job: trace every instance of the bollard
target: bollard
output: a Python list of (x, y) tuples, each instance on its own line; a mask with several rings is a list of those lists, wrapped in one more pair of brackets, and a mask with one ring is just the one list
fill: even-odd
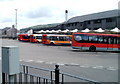
[(59, 65), (55, 65), (55, 84), (59, 84)]

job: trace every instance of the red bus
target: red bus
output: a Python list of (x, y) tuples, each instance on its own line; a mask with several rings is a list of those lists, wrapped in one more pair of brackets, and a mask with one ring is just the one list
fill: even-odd
[(105, 50), (116, 51), (120, 51), (120, 35), (116, 34), (106, 34), (92, 33), (73, 33), (72, 38), (72, 48), (75, 49), (88, 50), (93, 51), (100, 50), (104, 50), (107, 51)]
[(64, 35), (50, 34), (43, 34), (42, 37), (42, 44), (55, 45), (71, 45), (72, 35)]
[(18, 36), (18, 40), (21, 41), (29, 42), (30, 40), (30, 35), (28, 34), (19, 34)]
[(30, 42), (37, 43), (35, 42), (41, 43), (42, 41), (42, 34), (34, 34), (30, 35)]

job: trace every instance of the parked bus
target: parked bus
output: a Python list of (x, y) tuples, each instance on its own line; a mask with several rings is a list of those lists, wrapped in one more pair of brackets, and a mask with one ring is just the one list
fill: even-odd
[(42, 41), (42, 34), (33, 34), (31, 35), (30, 36), (30, 42), (34, 43), (38, 43), (36, 42), (41, 43)]
[(72, 48), (75, 49), (88, 50), (93, 51), (100, 50), (104, 50), (107, 51), (105, 50), (116, 51), (120, 51), (120, 35), (116, 34), (105, 34), (91, 33), (73, 33), (72, 38)]
[(50, 34), (43, 34), (42, 37), (42, 44), (55, 45), (71, 45), (72, 35), (64, 35)]
[(18, 36), (18, 40), (21, 41), (29, 42), (30, 40), (30, 35), (28, 34), (19, 34)]

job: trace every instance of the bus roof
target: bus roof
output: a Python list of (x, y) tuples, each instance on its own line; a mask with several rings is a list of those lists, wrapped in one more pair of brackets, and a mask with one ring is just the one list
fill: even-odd
[(94, 33), (81, 33), (77, 32), (72, 34), (83, 34), (90, 35), (94, 35), (107, 36), (111, 36), (120, 37), (120, 35), (118, 34), (106, 34)]
[(20, 35), (29, 35), (27, 34), (17, 34)]
[(44, 34), (42, 35), (53, 36), (73, 36), (71, 35), (66, 35), (54, 34)]
[(42, 34), (32, 34), (30, 35), (37, 36), (42, 36)]

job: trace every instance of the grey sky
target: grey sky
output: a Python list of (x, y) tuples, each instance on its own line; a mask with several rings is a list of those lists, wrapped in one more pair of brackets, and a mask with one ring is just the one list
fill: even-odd
[(15, 9), (18, 9), (17, 13), (18, 17), (18, 29), (19, 29), (31, 26), (42, 24), (59, 23), (64, 22), (65, 20), (65, 10), (68, 10), (68, 18), (71, 18), (77, 16), (88, 14), (100, 12), (110, 10), (116, 9), (118, 8), (118, 4), (119, 0), (0, 0), (0, 11), (1, 9), (0, 18), (0, 28), (9, 27), (15, 24)]

